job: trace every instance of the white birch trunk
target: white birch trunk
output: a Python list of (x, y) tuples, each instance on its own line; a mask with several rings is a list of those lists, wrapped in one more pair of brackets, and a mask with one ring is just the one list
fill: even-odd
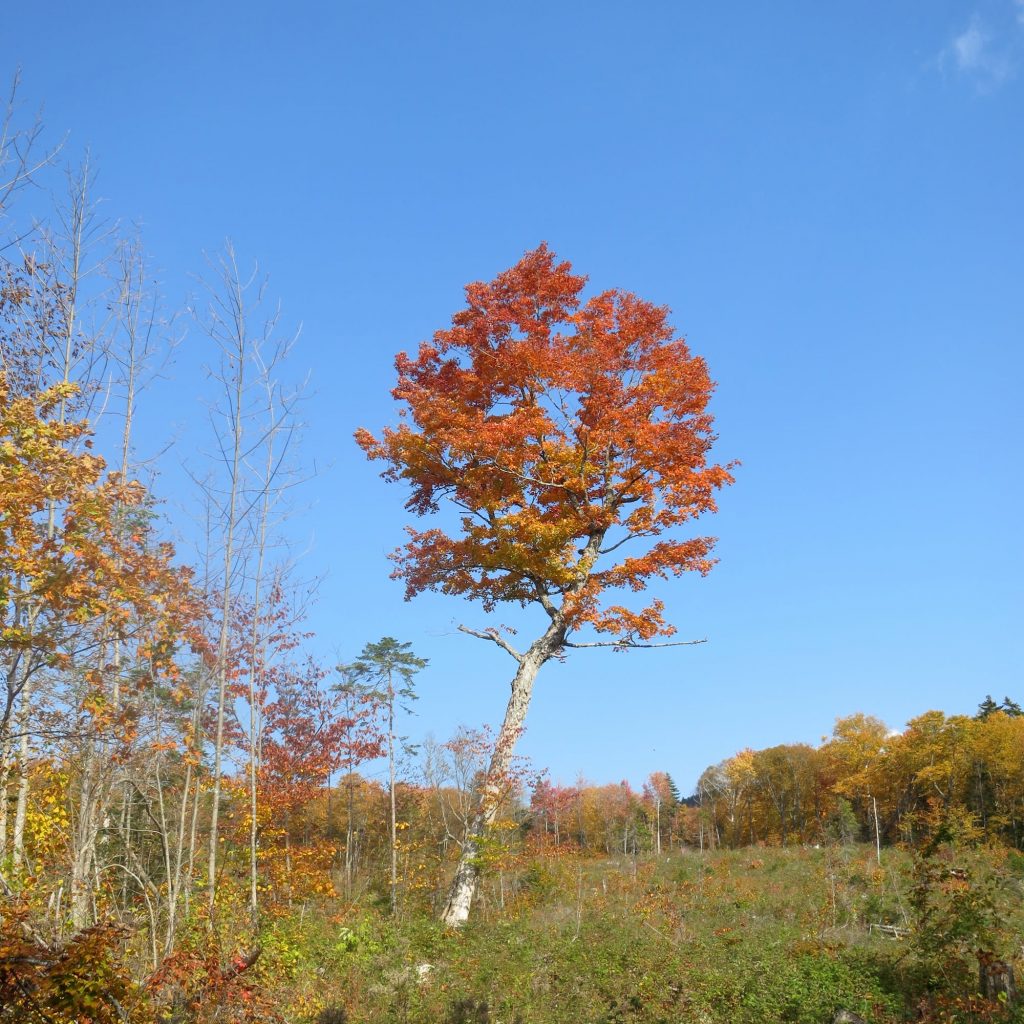
[(481, 850), (481, 841), (495, 819), (507, 782), (515, 744), (522, 732), (538, 669), (561, 648), (566, 632), (561, 616), (556, 614), (543, 636), (533, 643), (526, 653), (518, 657), (519, 667), (512, 682), (512, 691), (492, 755), (485, 780), (475, 798), (475, 806), (446, 905), (441, 916), (442, 923), (450, 927), (461, 927), (468, 918), (479, 876), (478, 860)]

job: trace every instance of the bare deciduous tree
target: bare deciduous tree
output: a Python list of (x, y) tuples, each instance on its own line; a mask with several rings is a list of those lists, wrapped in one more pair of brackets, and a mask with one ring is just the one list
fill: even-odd
[(219, 399), (210, 409), (210, 421), (214, 439), (213, 472), (201, 484), (212, 515), (214, 544), (219, 548), (219, 573), (209, 588), (218, 610), (214, 690), (216, 705), (213, 745), (213, 772), (208, 864), (208, 901), (212, 925), (216, 896), (225, 722), (232, 671), (230, 643), (243, 593), (250, 604), (252, 628), (248, 639), (248, 749), (250, 908), (254, 923), (257, 916), (257, 846), (256, 801), (260, 727), (257, 695), (261, 689), (260, 673), (266, 651), (259, 628), (266, 587), (269, 556), (285, 493), (297, 480), (290, 461), (297, 432), (296, 408), (302, 388), (283, 385), (280, 374), (297, 336), (279, 337), (280, 309), (266, 310), (266, 281), (255, 266), (249, 274), (242, 274), (233, 245), (228, 241), (221, 256), (211, 262), (212, 276), (206, 283), (207, 305), (197, 316), (204, 333), (218, 352), (218, 364), (209, 371), (219, 391)]

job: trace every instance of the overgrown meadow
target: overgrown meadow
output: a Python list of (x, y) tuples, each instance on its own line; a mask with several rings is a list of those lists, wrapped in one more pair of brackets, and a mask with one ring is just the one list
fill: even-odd
[[(1024, 861), (1003, 851), (942, 849), (927, 862), (901, 851), (886, 851), (880, 866), (872, 849), (861, 845), (700, 853), (691, 849), (660, 858), (541, 858), (524, 868), (504, 909), (491, 907), (461, 932), (446, 932), (426, 916), (395, 922), (371, 913), (356, 914), (341, 928), (287, 918), (276, 924), (262, 977), (291, 1008), (287, 1018), (355, 1021), (538, 1022), (829, 1022), (841, 1007), (876, 1022), (1020, 1019), (977, 997), (977, 945), (985, 939), (1020, 955)], [(933, 892), (922, 905), (920, 889), (935, 864), (970, 872), (970, 890)], [(986, 892), (980, 903), (971, 893)]]
[[(226, 978), (224, 965), (187, 954), (139, 989), (122, 987), (128, 1020), (334, 1022), (525, 1022), (695, 1022), (830, 1021), (841, 1008), (874, 1022), (1020, 1020), (1012, 1011), (977, 996), (978, 950), (982, 944), (1019, 957), (1023, 920), (1024, 859), (1000, 849), (941, 847), (927, 857), (886, 849), (880, 865), (871, 845), (700, 851), (688, 849), (657, 857), (537, 856), (505, 880), (504, 908), (489, 887), (482, 911), (462, 930), (444, 929), (422, 904), (391, 918), (385, 893), (369, 893), (355, 904), (326, 894), (279, 913), (263, 928), (261, 957), (246, 973)], [(113, 975), (122, 975), (132, 962), (130, 936), (118, 932), (103, 953)], [(33, 1020), (30, 1004), (14, 1002), (3, 1019)], [(117, 1019), (103, 1012), (67, 1019)]]

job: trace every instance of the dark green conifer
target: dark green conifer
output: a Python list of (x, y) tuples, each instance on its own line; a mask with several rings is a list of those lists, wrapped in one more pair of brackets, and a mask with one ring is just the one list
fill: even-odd
[(995, 702), (990, 694), (979, 704), (977, 713), (975, 717), (978, 721), (985, 719), (995, 712), (1001, 710), (1000, 705)]

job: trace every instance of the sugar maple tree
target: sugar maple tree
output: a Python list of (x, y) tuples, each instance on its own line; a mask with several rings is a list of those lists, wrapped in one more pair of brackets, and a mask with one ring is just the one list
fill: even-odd
[[(412, 484), (408, 508), (419, 516), (437, 512), (443, 497), (465, 512), (456, 531), (409, 529), (410, 541), (393, 555), (408, 597), (429, 589), (479, 600), (488, 612), (505, 602), (540, 606), (547, 615), (546, 629), (524, 650), (516, 649), (497, 628), (462, 630), (497, 643), (518, 662), (509, 705), (477, 804), (474, 829), (465, 846), (443, 919), (456, 926), (466, 919), (475, 887), (478, 838), (491, 822), (516, 738), (520, 734), (537, 670), (551, 658), (579, 646), (637, 647), (674, 634), (658, 599), (637, 610), (605, 600), (610, 591), (643, 591), (650, 579), (711, 570), (713, 537), (678, 537), (669, 532), (715, 509), (715, 491), (732, 481), (728, 466), (708, 463), (714, 437), (708, 405), (714, 386), (703, 359), (693, 355), (668, 322), (668, 310), (626, 292), (610, 289), (583, 301), (584, 279), (542, 245), (492, 282), (467, 285), (465, 307), (413, 357), (403, 353), (396, 358), (401, 423), (375, 436), (363, 429), (355, 437), (370, 458), (386, 462), (385, 479)], [(587, 626), (596, 639), (572, 640)]]

